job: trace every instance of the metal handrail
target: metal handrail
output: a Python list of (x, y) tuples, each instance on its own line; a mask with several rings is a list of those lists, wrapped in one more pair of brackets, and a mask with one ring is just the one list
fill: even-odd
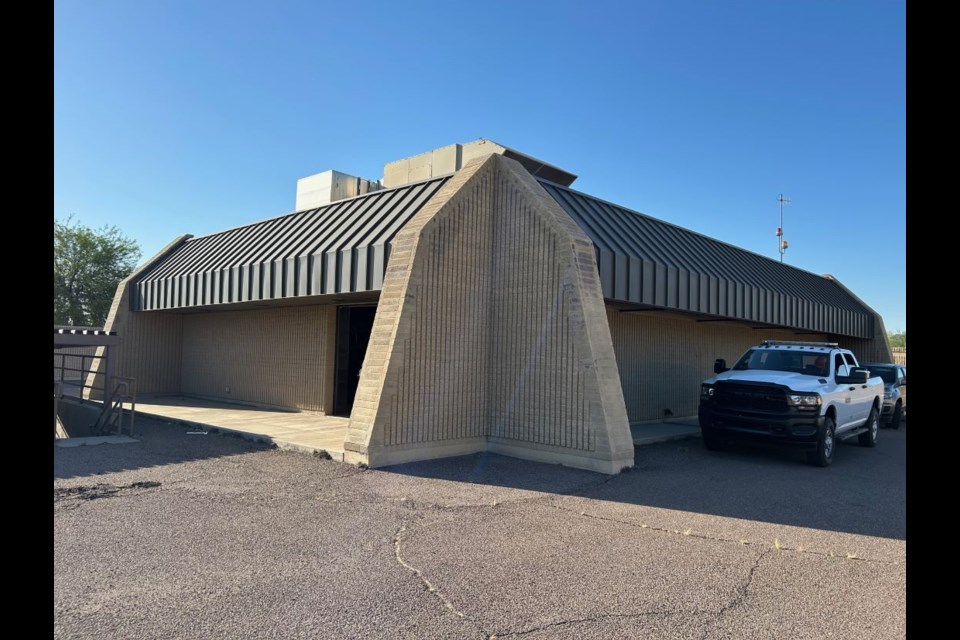
[(56, 440), (57, 432), (57, 427), (59, 403), (59, 400), (62, 395), (62, 384), (58, 381), (54, 380), (54, 394), (53, 409), (54, 417), (53, 421), (54, 431), (54, 437)]
[[(108, 385), (104, 384), (97, 384), (96, 381), (99, 376), (93, 375), (93, 383), (87, 383), (93, 370), (93, 361), (106, 359), (103, 355), (77, 354), (67, 354), (59, 353), (54, 356), (60, 356), (59, 378), (62, 388), (68, 380), (65, 374), (67, 372), (73, 372), (82, 374), (75, 381), (79, 383), (79, 399), (82, 403), (85, 399), (85, 390), (105, 392)], [(66, 366), (66, 357), (80, 358), (80, 368), (70, 367)]]
[[(96, 345), (93, 353), (85, 352), (86, 346), (75, 349), (66, 345), (57, 345), (55, 340), (54, 351), (55, 429), (61, 399), (79, 392), (76, 399), (82, 404), (88, 401), (103, 405), (94, 427), (95, 432), (103, 433), (115, 427), (118, 434), (123, 432), (123, 422), (124, 406), (129, 402), (129, 431), (132, 436), (135, 430), (135, 418), (137, 387), (135, 378), (114, 375), (115, 358), (111, 356), (110, 344)], [(98, 392), (99, 398), (95, 395), (91, 392)]]
[(112, 376), (115, 383), (113, 395), (114, 401), (118, 403), (119, 415), (118, 433), (122, 433), (123, 401), (130, 401), (130, 407), (129, 412), (130, 418), (129, 427), (129, 431), (131, 438), (134, 434), (135, 424), (135, 413), (137, 390), (136, 379), (131, 377), (119, 376)]

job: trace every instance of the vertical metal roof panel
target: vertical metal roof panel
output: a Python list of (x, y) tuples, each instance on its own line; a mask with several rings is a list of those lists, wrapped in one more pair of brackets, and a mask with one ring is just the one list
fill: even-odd
[[(212, 304), (380, 289), (394, 236), (435, 194), (449, 178), (445, 177), (374, 193), (189, 240), (143, 275), (134, 284), (134, 308), (141, 310), (172, 309)], [(545, 181), (540, 182), (549, 195), (581, 226), (594, 243), (603, 295), (610, 299), (857, 337), (872, 338), (872, 314), (833, 281), (570, 189)]]
[(133, 288), (133, 308), (137, 310), (158, 310), (354, 291), (378, 290), (382, 285), (391, 243), (399, 230), (431, 199), (448, 180), (447, 176), (336, 202), (323, 207), (298, 212), (189, 240), (135, 281)]
[(589, 236), (597, 248), (599, 273), (604, 295), (609, 299), (656, 306), (832, 334), (864, 338), (873, 338), (872, 313), (853, 297), (830, 279), (797, 268), (545, 180), (539, 183)]

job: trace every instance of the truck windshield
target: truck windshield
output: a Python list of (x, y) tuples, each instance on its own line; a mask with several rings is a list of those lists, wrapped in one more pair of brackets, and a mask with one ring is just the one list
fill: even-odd
[(763, 349), (752, 349), (744, 354), (738, 362), (734, 365), (733, 370), (771, 370), (803, 374), (819, 377), (829, 376), (829, 353), (803, 350)]

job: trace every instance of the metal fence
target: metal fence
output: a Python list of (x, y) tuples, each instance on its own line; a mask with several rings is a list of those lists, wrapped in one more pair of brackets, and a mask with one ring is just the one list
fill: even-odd
[(53, 419), (54, 437), (69, 437), (61, 424), (58, 417), (63, 400), (82, 403), (91, 402), (100, 407), (99, 416), (88, 430), (95, 435), (122, 434), (126, 423), (126, 430), (133, 436), (137, 404), (137, 383), (135, 379), (114, 375), (111, 356), (111, 347), (118, 344), (116, 334), (106, 332), (97, 327), (55, 327), (53, 345)]
[(97, 346), (79, 346), (75, 347), (63, 347), (54, 351), (54, 378), (69, 383), (79, 383), (83, 377), (84, 373), (89, 370), (89, 366), (96, 357)]
[(96, 354), (97, 347), (71, 347), (54, 350), (54, 381), (59, 384), (62, 394), (84, 400), (86, 395), (85, 390), (95, 390), (103, 393), (104, 389), (101, 375), (98, 381), (89, 375), (95, 364), (104, 357)]
[(90, 428), (100, 436), (110, 433), (122, 434), (125, 426), (130, 435), (134, 436), (137, 387), (135, 379), (116, 375), (92, 375), (95, 367), (110, 372), (109, 361), (104, 367), (98, 367), (98, 361), (109, 358), (108, 346), (102, 356), (97, 354), (98, 346), (73, 346), (54, 348), (54, 437), (63, 437), (67, 434), (60, 430), (58, 422), (60, 400), (70, 398), (82, 404), (93, 398), (104, 398), (94, 403), (103, 405), (99, 418)]
[(902, 366), (906, 366), (906, 347), (896, 347), (892, 348), (892, 352), (895, 363)]

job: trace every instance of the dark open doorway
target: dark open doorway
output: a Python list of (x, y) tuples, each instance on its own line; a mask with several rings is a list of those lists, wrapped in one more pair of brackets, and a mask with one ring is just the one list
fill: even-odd
[(371, 333), (376, 310), (376, 306), (357, 306), (355, 307), (341, 307), (337, 309), (336, 359), (334, 382), (334, 414), (340, 416), (349, 416), (352, 410), (361, 371)]

